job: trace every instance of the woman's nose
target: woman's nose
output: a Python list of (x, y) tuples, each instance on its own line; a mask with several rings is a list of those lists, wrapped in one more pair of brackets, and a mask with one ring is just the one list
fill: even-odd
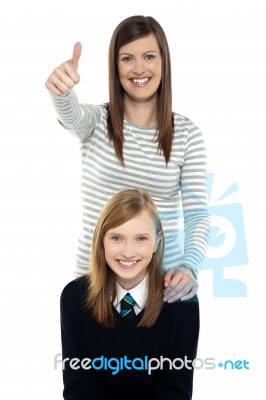
[(141, 76), (142, 75), (144, 74), (146, 70), (145, 65), (143, 60), (135, 60), (133, 67), (133, 73), (134, 73)]

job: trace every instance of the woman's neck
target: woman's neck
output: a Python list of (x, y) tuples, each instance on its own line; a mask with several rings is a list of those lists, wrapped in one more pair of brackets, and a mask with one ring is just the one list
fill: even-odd
[(134, 124), (144, 128), (153, 128), (158, 123), (157, 108), (157, 98), (155, 98), (141, 102), (139, 101), (134, 101), (130, 99), (125, 98), (124, 104), (124, 108), (125, 116)]

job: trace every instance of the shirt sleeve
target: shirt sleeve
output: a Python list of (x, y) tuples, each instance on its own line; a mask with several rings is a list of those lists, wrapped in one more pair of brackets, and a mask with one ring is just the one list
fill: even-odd
[[(193, 391), (193, 380), (194, 370), (192, 364), (193, 360), (196, 359), (198, 342), (200, 321), (199, 316), (199, 305), (197, 296), (194, 296), (193, 298), (187, 301), (178, 301), (173, 304), (173, 308), (182, 307), (172, 348), (169, 353), (164, 355), (164, 366), (154, 386), (154, 400), (191, 400)], [(169, 368), (167, 362), (167, 358), (170, 359), (175, 367)]]
[(79, 299), (80, 297), (80, 289), (74, 280), (66, 286), (62, 292), (60, 301), (61, 328), (63, 380), (64, 385), (63, 396), (64, 400), (85, 400), (89, 399), (96, 400), (101, 400), (105, 399), (104, 393), (102, 388), (98, 382), (93, 369), (81, 368), (81, 361), (88, 358), (86, 349), (83, 325), (81, 307)]
[(96, 126), (99, 124), (103, 117), (103, 112), (104, 108), (101, 106), (97, 106), (89, 104), (79, 104), (77, 96), (73, 89), (72, 89), (62, 96), (57, 96), (50, 93), (53, 105), (57, 114), (58, 119), (61, 125), (83, 141), (87, 140), (93, 132)]
[(198, 128), (190, 120), (190, 127), (188, 134), (184, 157), (184, 163), (181, 172), (181, 188), (184, 223), (184, 230), (185, 234), (184, 243), (184, 253), (180, 264), (187, 265), (197, 274), (205, 257), (210, 230), (211, 220), (207, 205), (206, 165), (206, 153), (204, 141), (202, 134)]

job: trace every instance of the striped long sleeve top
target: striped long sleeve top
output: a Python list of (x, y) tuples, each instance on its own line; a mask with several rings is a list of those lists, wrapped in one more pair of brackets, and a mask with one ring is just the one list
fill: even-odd
[[(55, 96), (51, 94), (53, 103), (59, 120), (63, 127), (79, 138), (81, 146), (82, 168), (81, 190), (82, 202), (82, 226), (75, 256), (77, 264), (76, 275), (80, 276), (88, 271), (89, 265), (92, 239), (97, 220), (104, 205), (116, 192), (132, 188), (137, 188), (149, 191), (157, 207), (164, 231), (165, 245), (164, 268), (167, 269), (184, 264), (189, 266), (196, 274), (205, 256), (210, 223), (210, 219), (207, 207), (206, 182), (206, 158), (204, 142), (201, 132), (193, 122), (181, 115), (174, 113), (174, 137), (170, 161), (167, 166), (163, 154), (158, 153), (158, 145), (156, 141), (156, 128), (140, 128), (124, 117), (124, 140), (123, 151), (125, 166), (121, 165), (115, 154), (113, 144), (109, 141), (107, 133), (107, 114), (106, 105), (79, 104), (77, 96), (73, 90), (69, 90), (64, 96)], [(180, 222), (184, 220), (184, 234), (180, 227)], [(184, 238), (182, 243), (180, 237)]]

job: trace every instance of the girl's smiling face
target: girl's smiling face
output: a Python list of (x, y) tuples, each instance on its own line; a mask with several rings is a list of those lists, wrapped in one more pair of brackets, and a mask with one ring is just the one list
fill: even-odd
[(139, 215), (123, 224), (106, 232), (103, 242), (106, 262), (114, 273), (117, 281), (123, 288), (129, 290), (138, 285), (143, 280), (147, 273), (148, 266), (157, 247), (159, 239), (156, 238), (155, 227), (152, 218), (146, 210), (143, 210)]

